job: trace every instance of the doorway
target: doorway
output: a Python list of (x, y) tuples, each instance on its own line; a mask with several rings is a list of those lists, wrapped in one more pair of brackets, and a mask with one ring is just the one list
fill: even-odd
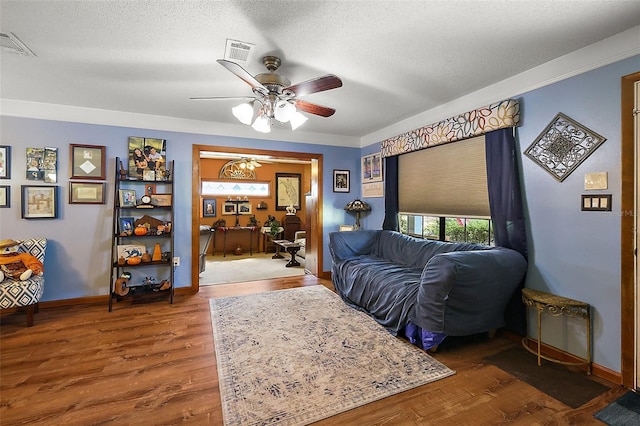
[[(192, 162), (193, 166), (192, 181), (192, 237), (191, 288), (193, 292), (199, 292), (199, 234), (200, 212), (201, 164), (200, 160), (203, 153), (220, 152), (228, 153), (246, 157), (257, 156), (267, 156), (276, 163), (279, 159), (283, 162), (297, 160), (312, 163), (312, 172), (310, 178), (310, 191), (306, 194), (300, 194), (307, 202), (317, 206), (322, 206), (322, 154), (278, 151), (203, 145), (192, 145)], [(321, 208), (312, 220), (308, 220), (307, 246), (313, 246), (313, 250), (307, 250), (306, 256), (309, 260), (307, 269), (309, 273), (317, 276), (319, 272), (318, 268), (322, 263), (323, 258), (322, 241), (322, 223)]]
[(632, 389), (640, 389), (640, 292), (638, 286), (638, 269), (636, 248), (639, 204), (636, 195), (639, 183), (638, 168), (638, 106), (637, 93), (640, 80), (640, 71), (623, 77), (621, 83), (621, 199), (620, 203), (621, 241), (621, 365), (622, 386)]

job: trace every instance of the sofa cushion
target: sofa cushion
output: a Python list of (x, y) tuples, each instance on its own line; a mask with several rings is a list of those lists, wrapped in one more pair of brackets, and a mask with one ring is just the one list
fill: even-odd
[(377, 242), (376, 255), (394, 262), (416, 268), (424, 268), (429, 260), (437, 254), (455, 251), (482, 250), (491, 249), (490, 246), (468, 243), (455, 243), (421, 239), (390, 231), (382, 231)]
[(335, 288), (347, 304), (370, 315), (390, 332), (395, 335), (406, 325), (409, 313), (413, 310), (416, 300), (422, 269), (408, 267), (382, 258), (371, 256), (356, 256), (334, 264), (332, 269)]

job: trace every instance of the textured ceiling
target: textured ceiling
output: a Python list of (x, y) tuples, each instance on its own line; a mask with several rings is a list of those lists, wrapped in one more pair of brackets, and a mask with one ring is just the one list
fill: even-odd
[(331, 118), (311, 117), (304, 126), (304, 131), (358, 138), (618, 33), (640, 24), (640, 1), (179, 1), (1, 1), (0, 33), (14, 32), (38, 57), (27, 57), (1, 52), (0, 98), (120, 111), (211, 122), (238, 124), (230, 111), (239, 101), (189, 101), (190, 96), (251, 96), (251, 88), (215, 61), (223, 56), (227, 37), (255, 44), (254, 54), (243, 67), (254, 75), (265, 71), (260, 58), (271, 53), (284, 59), (279, 72), (295, 83), (332, 72), (345, 82), (342, 88), (307, 96), (303, 99), (338, 110)]

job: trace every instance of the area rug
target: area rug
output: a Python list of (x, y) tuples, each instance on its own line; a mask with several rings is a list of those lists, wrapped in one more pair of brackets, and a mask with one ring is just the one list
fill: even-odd
[(416, 347), (391, 335), (368, 316), (345, 305), (337, 295), (323, 286), (312, 286), (234, 297), (212, 299), (210, 303), (224, 425), (305, 425), (392, 395), (450, 376), (456, 373)]
[(594, 415), (595, 418), (611, 426), (640, 425), (640, 395), (634, 392), (629, 391), (612, 403)]
[(304, 263), (297, 267), (285, 267), (290, 259), (290, 255), (286, 253), (283, 259), (272, 259), (273, 253), (254, 253), (252, 256), (248, 254), (240, 256), (229, 254), (225, 257), (221, 256), (208, 256), (206, 260), (205, 271), (201, 273), (199, 282), (201, 286), (223, 284), (270, 279), (283, 277), (298, 276), (304, 275)]
[(572, 371), (561, 365), (549, 362), (543, 359), (541, 367), (537, 365), (537, 357), (520, 347), (515, 347), (485, 358), (486, 362), (490, 363), (572, 408), (578, 408), (594, 398), (608, 391), (608, 387), (589, 378), (585, 373)]

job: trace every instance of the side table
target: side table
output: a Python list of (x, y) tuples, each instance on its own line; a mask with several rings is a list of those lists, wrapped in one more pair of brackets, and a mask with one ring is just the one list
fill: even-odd
[[(566, 365), (587, 365), (588, 374), (591, 374), (591, 328), (590, 305), (584, 302), (528, 288), (522, 288), (522, 300), (526, 306), (535, 308), (537, 312), (537, 351), (535, 352), (527, 345), (527, 336), (522, 341), (524, 348), (537, 356), (539, 367), (541, 364), (541, 357), (549, 361)], [(541, 354), (541, 315), (543, 311), (553, 316), (563, 316), (584, 318), (586, 322), (587, 353), (585, 358), (581, 358), (581, 362), (571, 362), (563, 361), (547, 356)]]

